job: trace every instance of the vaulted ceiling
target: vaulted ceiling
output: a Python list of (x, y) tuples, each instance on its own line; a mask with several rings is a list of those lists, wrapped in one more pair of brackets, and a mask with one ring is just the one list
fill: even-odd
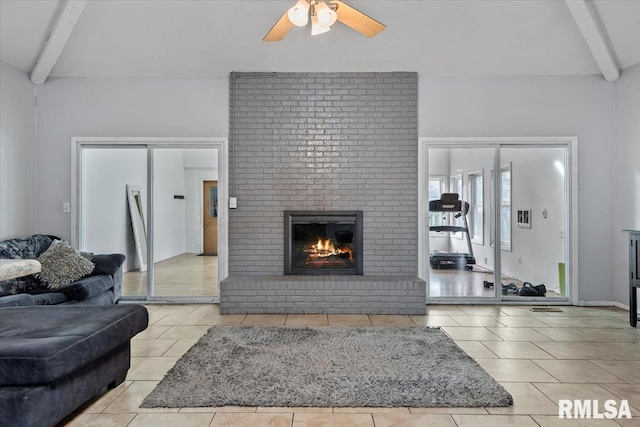
[[(61, 26), (72, 32), (68, 40), (58, 41), (58, 50), (44, 76), (106, 77), (222, 77), (233, 71), (415, 71), (421, 76), (494, 76), (603, 74), (602, 54), (618, 71), (640, 63), (640, 0), (346, 0), (349, 4), (386, 25), (387, 29), (374, 38), (368, 38), (339, 23), (326, 34), (311, 37), (309, 28), (294, 27), (282, 42), (263, 42), (262, 38), (287, 9), (294, 4), (293, 0), (89, 0), (70, 23), (59, 19), (67, 6), (67, 0), (0, 0), (0, 59), (30, 74), (49, 39)], [(574, 9), (576, 5), (592, 11), (586, 18)], [(598, 36), (606, 53), (597, 52)]]

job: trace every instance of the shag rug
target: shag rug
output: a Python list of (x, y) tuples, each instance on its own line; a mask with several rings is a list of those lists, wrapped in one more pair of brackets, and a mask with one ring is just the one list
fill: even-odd
[(213, 326), (176, 364), (143, 402), (141, 407), (216, 407), (225, 405), (274, 407), (500, 407), (514, 404), (511, 395), (489, 375), (439, 328), (416, 327), (404, 328), (380, 327), (332, 327), (310, 328)]

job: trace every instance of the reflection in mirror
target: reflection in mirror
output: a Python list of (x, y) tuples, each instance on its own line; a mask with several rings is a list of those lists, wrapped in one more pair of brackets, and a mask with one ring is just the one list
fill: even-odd
[(127, 184), (126, 187), (129, 209), (133, 231), (133, 235), (135, 242), (137, 265), (140, 271), (145, 271), (147, 267), (147, 255), (146, 234), (141, 193), (141, 187), (138, 185), (133, 185)]

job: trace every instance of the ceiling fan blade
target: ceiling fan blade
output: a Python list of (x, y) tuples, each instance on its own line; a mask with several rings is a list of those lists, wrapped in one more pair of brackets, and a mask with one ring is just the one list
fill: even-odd
[(287, 11), (282, 16), (265, 36), (262, 41), (279, 41), (283, 39), (286, 35), (293, 27), (293, 23), (289, 20)]
[(334, 4), (336, 8), (337, 20), (357, 31), (369, 37), (373, 37), (385, 29), (386, 26), (354, 8), (338, 0), (334, 0), (329, 3)]

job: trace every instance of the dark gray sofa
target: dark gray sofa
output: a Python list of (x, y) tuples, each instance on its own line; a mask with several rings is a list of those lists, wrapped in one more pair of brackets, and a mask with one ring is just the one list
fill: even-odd
[(142, 305), (126, 305), (108, 306), (40, 306), (0, 308), (0, 424), (13, 427), (54, 426), (94, 396), (118, 385), (123, 382), (130, 366), (130, 339), (148, 326), (148, 312)]
[[(111, 305), (117, 303), (122, 293), (122, 265), (126, 257), (121, 254), (101, 254), (92, 256), (91, 260), (95, 265), (93, 272), (88, 276), (64, 286), (53, 290), (46, 287), (33, 275), (6, 281), (0, 282), (0, 307), (47, 305)], [(9, 239), (0, 241), (0, 258), (15, 259), (35, 259), (48, 249), (52, 241), (52, 236), (37, 234), (23, 239)]]

